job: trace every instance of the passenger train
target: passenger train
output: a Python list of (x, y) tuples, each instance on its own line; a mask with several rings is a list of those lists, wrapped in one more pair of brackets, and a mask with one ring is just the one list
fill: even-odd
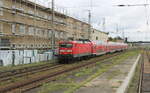
[(84, 57), (88, 57), (102, 55), (107, 53), (111, 53), (124, 50), (128, 48), (128, 45), (124, 43), (110, 42), (95, 41), (85, 40), (79, 40), (77, 41), (65, 41), (59, 42), (58, 57), (60, 63), (69, 63), (71, 60), (76, 59), (82, 58)]

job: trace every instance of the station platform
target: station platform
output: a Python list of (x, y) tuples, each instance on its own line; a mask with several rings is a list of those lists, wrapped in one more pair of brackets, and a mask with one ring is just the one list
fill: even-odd
[(130, 57), (123, 62), (119, 64), (114, 66), (106, 72), (101, 75), (98, 77), (89, 82), (75, 92), (73, 93), (125, 93), (126, 90), (127, 92), (127, 89), (131, 80), (134, 75), (135, 69), (136, 71), (136, 66), (137, 66), (139, 61), (141, 57), (141, 55), (137, 55), (139, 56)]

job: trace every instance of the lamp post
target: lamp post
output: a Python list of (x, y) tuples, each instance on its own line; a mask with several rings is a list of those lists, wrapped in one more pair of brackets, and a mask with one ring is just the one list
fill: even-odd
[(88, 36), (89, 41), (91, 38), (91, 10), (88, 10), (89, 13), (88, 18), (89, 27)]
[(52, 32), (51, 37), (52, 39), (51, 40), (52, 50), (56, 49), (55, 48), (55, 36), (54, 23), (55, 12), (54, 5), (54, 0), (52, 0)]

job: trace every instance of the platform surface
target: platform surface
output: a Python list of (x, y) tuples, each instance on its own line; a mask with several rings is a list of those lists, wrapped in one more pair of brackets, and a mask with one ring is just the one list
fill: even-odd
[(110, 69), (109, 70), (98, 77), (94, 79), (90, 82), (86, 84), (75, 92), (73, 93), (116, 93), (118, 89), (122, 85), (124, 81), (128, 76), (129, 73), (133, 67), (133, 66), (135, 63), (138, 57), (139, 56), (133, 56), (135, 57), (130, 57), (121, 63), (117, 65), (116, 65)]

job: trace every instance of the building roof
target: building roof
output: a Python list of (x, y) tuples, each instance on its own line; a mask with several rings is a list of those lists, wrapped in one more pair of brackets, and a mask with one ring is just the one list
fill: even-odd
[(104, 32), (94, 28), (91, 28), (95, 31), (100, 32), (105, 34), (109, 34), (106, 32)]

